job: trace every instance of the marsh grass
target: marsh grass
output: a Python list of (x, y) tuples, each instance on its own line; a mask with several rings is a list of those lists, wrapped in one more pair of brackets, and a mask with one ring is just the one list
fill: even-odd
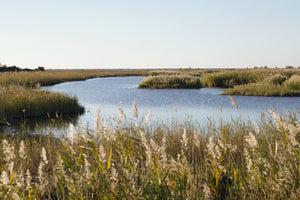
[(139, 120), (127, 121), (123, 114), (112, 122), (106, 122), (97, 113), (95, 129), (91, 130), (70, 125), (68, 136), (57, 139), (40, 135), (33, 138), (23, 134), (9, 137), (1, 134), (0, 153), (0, 199), (152, 199), (299, 199), (300, 195), (299, 183), (300, 179), (299, 138), (300, 130), (299, 121), (292, 117), (285, 119), (270, 110), (270, 118), (263, 117), (259, 124), (247, 123), (241, 121), (221, 122), (217, 128), (213, 122), (204, 127), (189, 122), (167, 125), (162, 122), (144, 123), (144, 119)]
[(235, 86), (235, 87), (227, 89), (223, 92), (223, 94), (232, 95), (236, 95), (257, 96), (299, 96), (300, 94), (300, 75), (297, 74), (293, 75), (289, 78), (285, 76), (280, 74), (277, 74), (270, 77), (269, 77), (262, 81), (255, 83), (248, 84)]
[(274, 81), (276, 81), (275, 79), (279, 80), (281, 76), (281, 81), (289, 78), (293, 75), (298, 74), (299, 76), (300, 72), (298, 69), (235, 69), (233, 70), (220, 70), (216, 72), (210, 73), (205, 73), (201, 75), (201, 82), (204, 87), (215, 87), (230, 88), (239, 85), (243, 85), (256, 83), (267, 79), (271, 80), (273, 76)]
[(143, 76), (148, 75), (149, 71), (147, 70), (63, 70), (59, 71), (54, 71), (32, 72), (4, 72), (0, 73), (0, 85), (4, 86), (9, 85), (19, 85), (29, 87), (34, 87), (38, 84), (42, 86), (47, 86), (68, 81), (75, 81), (84, 80), (92, 78), (102, 77), (121, 76)]
[(144, 78), (142, 82), (139, 84), (139, 88), (159, 89), (175, 89), (173, 88), (180, 89), (184, 88), (191, 89), (200, 88), (201, 84), (199, 78), (193, 76), (183, 75), (160, 75), (156, 76), (150, 76), (146, 78)]
[(11, 86), (0, 86), (0, 119), (6, 121), (16, 120), (20, 120), (23, 118), (46, 116), (47, 114), (66, 113), (80, 113), (84, 112), (84, 108), (78, 104), (77, 98), (68, 96), (64, 94), (51, 92), (37, 89), (30, 88), (19, 86), (9, 85)]

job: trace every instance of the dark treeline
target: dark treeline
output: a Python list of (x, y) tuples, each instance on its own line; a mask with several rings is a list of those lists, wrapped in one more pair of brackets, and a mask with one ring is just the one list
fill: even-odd
[(0, 72), (14, 72), (29, 71), (45, 71), (45, 68), (43, 67), (39, 67), (35, 69), (21, 68), (20, 68), (16, 66), (12, 66), (2, 65), (0, 63)]

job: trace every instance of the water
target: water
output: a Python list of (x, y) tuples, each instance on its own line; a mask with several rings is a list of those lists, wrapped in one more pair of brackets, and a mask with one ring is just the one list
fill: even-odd
[(221, 95), (223, 89), (219, 88), (183, 89), (138, 89), (138, 84), (142, 81), (143, 77), (110, 77), (108, 78), (97, 78), (84, 81), (69, 82), (43, 88), (52, 91), (65, 93), (73, 96), (77, 96), (79, 103), (86, 108), (86, 112), (78, 118), (79, 123), (86, 126), (93, 127), (95, 117), (95, 113), (98, 107), (100, 107), (101, 113), (101, 117), (112, 120), (115, 116), (119, 116), (118, 109), (121, 101), (128, 119), (131, 119), (133, 102), (136, 101), (139, 113), (139, 118), (145, 117), (149, 109), (151, 110), (151, 119), (155, 120), (159, 119), (169, 123), (173, 120), (183, 121), (188, 119), (204, 125), (210, 120), (217, 122), (221, 118), (226, 121), (239, 118), (246, 120), (259, 121), (262, 112), (266, 112), (270, 109), (287, 114), (290, 112), (298, 112), (299, 117), (299, 107), (300, 97), (260, 97), (238, 96), (233, 97), (238, 105), (239, 111), (236, 110), (228, 96)]

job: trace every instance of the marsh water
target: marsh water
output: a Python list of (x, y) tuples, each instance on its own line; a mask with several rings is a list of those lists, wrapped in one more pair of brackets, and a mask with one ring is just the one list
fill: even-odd
[(65, 93), (77, 97), (80, 104), (85, 107), (86, 112), (78, 118), (78, 123), (93, 129), (96, 109), (100, 107), (100, 116), (108, 120), (112, 120), (115, 116), (119, 116), (120, 101), (128, 120), (135, 120), (132, 116), (132, 107), (134, 100), (137, 104), (140, 119), (145, 118), (149, 110), (151, 111), (151, 120), (162, 120), (165, 124), (175, 120), (182, 122), (186, 120), (194, 121), (201, 124), (206, 125), (209, 121), (213, 121), (217, 123), (220, 119), (227, 121), (235, 119), (259, 121), (262, 113), (268, 113), (269, 108), (277, 112), (287, 114), (296, 112), (299, 117), (299, 107), (300, 97), (263, 97), (233, 96), (238, 106), (238, 112), (229, 97), (221, 94), (224, 89), (220, 88), (182, 89), (138, 89), (138, 84), (142, 81), (143, 77), (111, 77), (107, 78), (99, 78), (82, 81), (68, 82), (48, 87), (42, 88), (47, 90)]

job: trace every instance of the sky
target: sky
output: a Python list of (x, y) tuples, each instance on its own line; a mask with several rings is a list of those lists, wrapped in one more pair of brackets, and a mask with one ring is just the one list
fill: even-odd
[(273, 67), (300, 66), (300, 0), (169, 0), (111, 0), (107, 1), (91, 0), (0, 0), (0, 62), (4, 64), (30, 68), (42, 66), (47, 69), (102, 68), (232, 68), (258, 67), (263, 66)]

